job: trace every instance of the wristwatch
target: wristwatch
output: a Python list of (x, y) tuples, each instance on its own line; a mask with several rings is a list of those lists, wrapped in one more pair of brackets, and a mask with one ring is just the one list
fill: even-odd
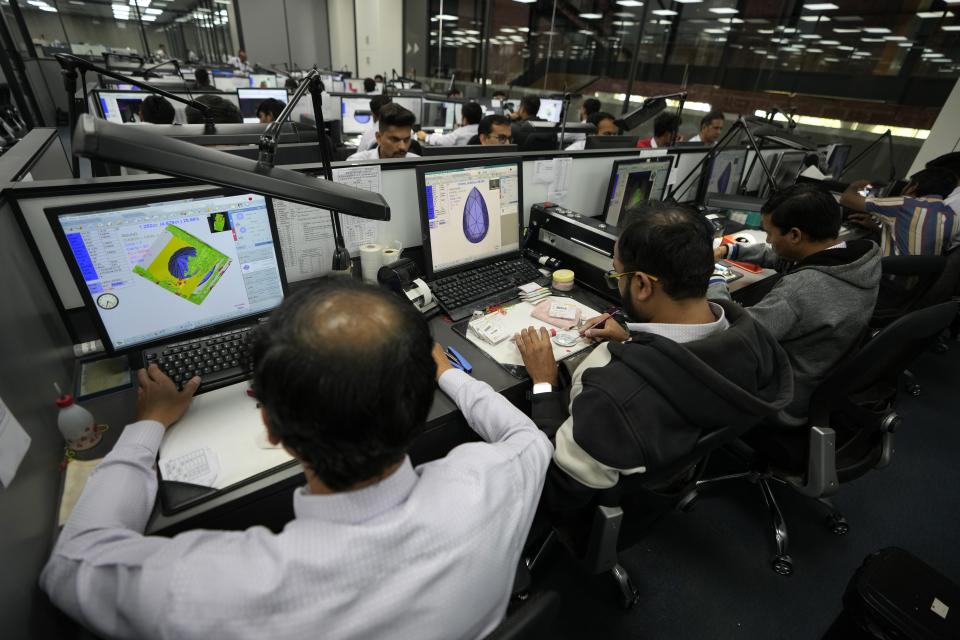
[(536, 383), (533, 385), (532, 394), (534, 395), (544, 393), (548, 393), (552, 392), (552, 383), (542, 382), (540, 383)]

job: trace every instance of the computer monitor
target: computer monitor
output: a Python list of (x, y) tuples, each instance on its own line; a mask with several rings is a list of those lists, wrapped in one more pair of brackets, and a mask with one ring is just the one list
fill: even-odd
[[(761, 193), (768, 185), (768, 181), (760, 162), (757, 159), (755, 152), (749, 150), (748, 154), (747, 169), (749, 172), (744, 188), (744, 194), (750, 194)], [(778, 163), (783, 152), (783, 149), (762, 149), (760, 153), (768, 170), (773, 171)]]
[(168, 341), (172, 337), (204, 331), (269, 312), (280, 304), (287, 289), (277, 228), (268, 199), (258, 194), (220, 192), (216, 196), (191, 199), (173, 196), (168, 199), (149, 199), (138, 202), (99, 203), (88, 208), (65, 207), (48, 211), (48, 218), (87, 307), (93, 311), (104, 346), (111, 352), (126, 351)]
[(706, 189), (705, 193), (716, 193), (728, 195), (733, 195), (737, 193), (743, 174), (747, 157), (747, 149), (723, 149), (710, 162), (707, 174)]
[(560, 122), (562, 116), (563, 106), (563, 100), (553, 99), (548, 99), (540, 98), (540, 107), (536, 117), (538, 117), (551, 122), (558, 123)]
[(797, 150), (788, 150), (783, 153), (776, 168), (772, 173), (773, 177), (778, 189), (783, 189), (795, 184), (797, 179), (804, 167), (804, 161), (808, 152)]
[(439, 101), (424, 99), (422, 105), (422, 115), (420, 121), (422, 127), (447, 129), (452, 131), (457, 121), (457, 108), (461, 105), (451, 101)]
[(98, 95), (101, 116), (106, 120), (117, 123), (140, 123), (140, 105), (145, 98), (152, 94), (148, 92), (137, 91), (121, 92), (100, 91)]
[(238, 88), (232, 76), (228, 77), (218, 76), (214, 73), (212, 80), (214, 87), (223, 92), (233, 93), (236, 88)]
[(843, 170), (848, 160), (852, 147), (850, 144), (834, 144), (827, 159), (827, 173), (835, 178), (838, 177)]
[(609, 136), (593, 135), (587, 137), (585, 141), (585, 149), (589, 150), (600, 149), (609, 149), (636, 148), (637, 144), (639, 140), (639, 136), (627, 136), (613, 135)]
[(601, 219), (608, 224), (619, 226), (624, 212), (635, 206), (650, 200), (664, 200), (668, 181), (673, 162), (671, 157), (665, 155), (634, 160), (618, 160), (613, 162)]
[[(707, 151), (691, 151), (682, 153), (678, 153), (671, 187), (671, 191), (680, 187), (674, 195), (674, 199), (678, 202), (691, 202), (696, 200), (702, 177), (698, 166), (705, 156)], [(699, 145), (697, 149), (703, 149), (703, 145)]]
[[(240, 110), (243, 116), (244, 123), (255, 123), (259, 122), (257, 111), (258, 107), (263, 101), (271, 98), (279, 101), (285, 105), (288, 99), (287, 93), (285, 89), (265, 89), (237, 88), (237, 96)], [(303, 103), (312, 104), (309, 100), (302, 99), (298, 106)]]
[(523, 218), (521, 209), (522, 164), (515, 160), (487, 160), (416, 167), (421, 226), (427, 279), (432, 279), (499, 260), (519, 256)]
[(438, 146), (422, 145), (422, 157), (439, 156), (490, 154), (503, 155), (516, 152), (518, 151), (518, 146), (513, 144), (503, 145), (473, 145), (447, 146)]
[(415, 115), (417, 123), (421, 122), (422, 99), (418, 97), (391, 96), (391, 102), (403, 107), (410, 111)]
[(353, 98), (343, 97), (341, 100), (341, 118), (343, 125), (343, 133), (346, 135), (354, 135), (361, 134), (373, 125), (373, 117), (370, 111), (370, 100), (366, 97), (361, 97)]
[[(266, 89), (278, 87), (278, 77), (274, 74), (250, 74), (249, 79), (251, 88), (259, 88)], [(284, 85), (280, 84), (281, 88)]]
[[(364, 87), (364, 78), (348, 78), (343, 80), (343, 92), (365, 95), (367, 94)], [(384, 86), (383, 82), (376, 82), (375, 90), (369, 95), (379, 94), (383, 92)]]

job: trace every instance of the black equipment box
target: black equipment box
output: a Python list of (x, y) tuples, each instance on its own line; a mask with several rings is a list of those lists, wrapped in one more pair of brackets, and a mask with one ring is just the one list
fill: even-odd
[(556, 258), (561, 263), (561, 267), (574, 270), (577, 283), (590, 289), (602, 297), (616, 303), (620, 302), (619, 292), (609, 289), (605, 282), (605, 273), (612, 268), (614, 248), (619, 234), (619, 229), (598, 219), (589, 217), (549, 202), (535, 204), (531, 207), (527, 242), (525, 247), (545, 256)]
[(931, 567), (905, 550), (890, 546), (868, 556), (852, 578), (843, 597), (844, 611), (825, 636), (825, 640), (843, 639), (848, 640), (943, 640), (960, 638), (960, 587)]

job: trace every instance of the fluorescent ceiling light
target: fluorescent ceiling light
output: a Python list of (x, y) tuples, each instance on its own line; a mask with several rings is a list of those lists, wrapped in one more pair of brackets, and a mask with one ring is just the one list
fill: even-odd
[(715, 34), (722, 34), (726, 32), (722, 29), (704, 29), (703, 31), (704, 33)]
[(801, 16), (801, 21), (814, 22), (830, 22), (830, 17), (823, 15), (817, 15), (815, 16)]
[(655, 15), (664, 16), (673, 16), (678, 15), (678, 12), (668, 9), (658, 9), (650, 12)]
[(734, 8), (715, 7), (717, 8), (710, 8), (709, 11), (714, 13), (721, 14), (736, 14), (740, 11)]
[(861, 32), (859, 28), (833, 28), (833, 32), (844, 34), (857, 33)]
[(801, 34), (799, 37), (802, 39), (819, 39), (822, 37), (816, 34)]
[(591, 30), (587, 29), (582, 29), (577, 32), (586, 35), (592, 35), (595, 33)]
[(520, 27), (516, 30), (519, 32), (525, 33), (529, 33), (530, 29), (527, 27)]
[[(690, 4), (699, 3), (703, 2), (703, 0), (674, 0), (674, 2), (684, 4)], [(619, 1), (618, 4), (620, 4)]]
[(503, 27), (499, 30), (505, 33), (516, 33), (516, 29), (515, 29), (511, 27)]
[(887, 34), (891, 33), (891, 29), (884, 27), (864, 27), (862, 30), (863, 32), (877, 34)]
[(578, 17), (591, 20), (600, 19), (604, 16), (602, 14), (594, 13), (580, 13)]
[(729, 24), (743, 24), (745, 20), (738, 18), (717, 18), (718, 22)]
[(854, 47), (850, 46), (838, 46), (837, 49), (839, 50), (850, 51), (854, 51), (855, 49)]
[(873, 43), (880, 43), (884, 42), (884, 39), (880, 38), (871, 38), (865, 37), (860, 39), (862, 42)]
[(837, 40), (821, 40), (819, 44), (822, 45), (834, 46), (842, 44), (841, 43), (841, 42)]
[(940, 28), (945, 31), (960, 31), (960, 25), (945, 25)]
[(955, 14), (952, 11), (931, 11), (917, 12), (917, 16), (921, 18), (933, 18), (950, 17), (954, 17)]
[(828, 63), (838, 62), (839, 60), (838, 58), (830, 57), (826, 57), (822, 59), (825, 62), (830, 62)]
[(164, 12), (163, 11), (162, 9), (151, 8), (147, 8), (144, 10), (146, 14), (151, 15), (160, 15)]
[(803, 8), (808, 10), (815, 11), (835, 10), (840, 9), (838, 5), (831, 3), (811, 3), (809, 4), (804, 4)]
[(451, 15), (447, 14), (439, 14), (430, 18), (432, 22), (441, 21), (454, 21), (458, 20), (458, 16)]
[(534, 3), (538, 1), (536, 0), (514, 0), (515, 2), (524, 3)]
[(912, 47), (914, 43), (910, 42), (901, 42), (897, 44), (900, 47)]
[(643, 6), (643, 2), (636, 0), (617, 0), (616, 4), (627, 7), (638, 7)]
[(807, 51), (809, 53), (823, 53), (824, 50), (817, 48), (808, 48)]
[(775, 33), (774, 32), (774, 30), (770, 29), (762, 29), (758, 30), (758, 34), (763, 34), (767, 35)]

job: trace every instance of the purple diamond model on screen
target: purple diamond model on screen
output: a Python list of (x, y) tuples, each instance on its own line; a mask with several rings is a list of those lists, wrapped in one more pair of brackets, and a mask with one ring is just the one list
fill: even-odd
[(485, 237), (489, 229), (489, 216), (486, 204), (480, 192), (474, 187), (468, 195), (464, 205), (463, 226), (463, 230), (466, 237), (470, 242), (475, 244), (481, 242)]

